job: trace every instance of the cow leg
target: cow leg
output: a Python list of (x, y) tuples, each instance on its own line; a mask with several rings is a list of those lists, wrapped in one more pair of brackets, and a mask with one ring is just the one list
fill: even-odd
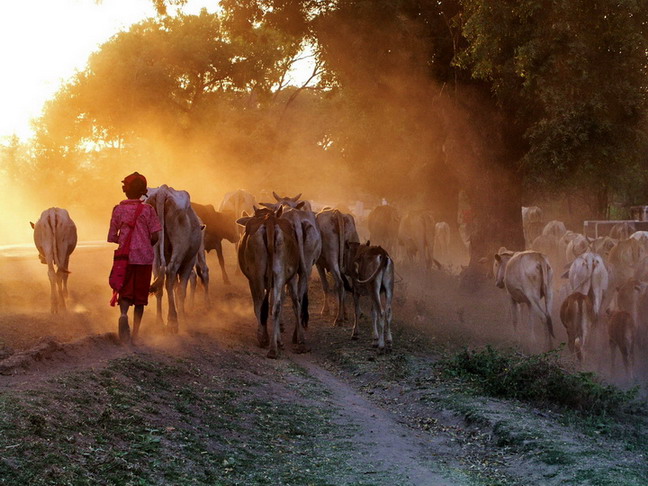
[(376, 310), (373, 323), (373, 338), (376, 343), (380, 353), (384, 352), (385, 344), (384, 334), (385, 320), (385, 313), (380, 294), (380, 285), (378, 277), (373, 283), (374, 284), (372, 300), (373, 300), (373, 306)]
[(388, 286), (385, 290), (385, 340), (386, 352), (391, 352), (392, 348), (392, 335), (391, 331), (392, 315), (392, 304), (393, 294), (392, 290)]
[(323, 265), (317, 263), (316, 265), (322, 286), (324, 303), (321, 311), (321, 315), (324, 316), (328, 315), (330, 311), (328, 299), (329, 299), (329, 286), (327, 278), (326, 271)]
[(175, 290), (177, 282), (177, 275), (175, 271), (171, 272), (167, 266), (165, 286), (167, 294), (168, 307), (167, 324), (168, 329), (173, 333), (177, 333), (178, 329), (178, 317), (175, 299)]
[(64, 284), (64, 278), (65, 272), (63, 272), (59, 269), (56, 273), (56, 277), (58, 296), (58, 301), (60, 306), (63, 311), (66, 311), (66, 305), (65, 300), (66, 294)]
[(359, 319), (361, 311), (360, 306), (360, 296), (357, 291), (354, 290), (353, 294), (354, 308), (354, 321), (351, 338), (354, 340), (357, 340), (359, 336)]
[(293, 349), (297, 353), (304, 353), (310, 351), (310, 350), (305, 341), (305, 327), (303, 321), (304, 314), (302, 308), (303, 306), (307, 304), (299, 293), (299, 279), (295, 275), (289, 284), (291, 292), (291, 297), (296, 314), (295, 329), (293, 335), (293, 343), (298, 345)]
[(273, 287), (271, 291), (273, 297), (271, 306), (272, 310), (272, 318), (273, 328), (272, 337), (270, 343), (270, 348), (267, 354), (268, 358), (274, 359), (278, 358), (279, 353), (278, 351), (279, 347), (283, 347), (281, 333), (281, 312), (282, 296), (284, 284), (280, 279), (275, 279)]
[(48, 279), (49, 277), (51, 296), (50, 294), (51, 304), (51, 313), (56, 314), (58, 313), (58, 304), (57, 279), (56, 271), (54, 269), (53, 263), (48, 262)]
[(257, 338), (259, 346), (263, 348), (269, 345), (269, 338), (267, 328), (267, 308), (266, 311), (266, 315), (262, 317), (262, 309), (265, 299), (265, 292), (262, 285), (256, 285), (253, 280), (249, 280), (249, 286), (252, 297), (254, 311), (257, 321)]
[(336, 317), (334, 321), (334, 326), (342, 326), (346, 319), (346, 315), (344, 303), (345, 297), (345, 290), (339, 269), (333, 269), (332, 274), (334, 278), (335, 289), (338, 303)]
[(196, 271), (192, 270), (189, 277), (189, 292), (190, 296), (189, 301), (189, 306), (192, 312), (194, 310), (195, 300), (195, 295), (197, 284), (197, 278)]
[(199, 275), (203, 286), (204, 292), (204, 304), (206, 309), (211, 309), (211, 302), (209, 292), (209, 270), (205, 265), (205, 268), (201, 270)]
[[(228, 276), (226, 271), (223, 254), (222, 246), (222, 242), (218, 241), (215, 246), (216, 251), (219, 264), (221, 271), (224, 284), (229, 285), (231, 284)], [(238, 270), (238, 264), (237, 267)]]

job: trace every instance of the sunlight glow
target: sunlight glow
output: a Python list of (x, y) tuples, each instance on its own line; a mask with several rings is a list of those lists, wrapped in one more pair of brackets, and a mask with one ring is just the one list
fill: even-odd
[[(13, 134), (24, 140), (32, 135), (30, 120), (40, 116), (43, 104), (56, 93), (60, 85), (85, 66), (89, 55), (114, 34), (145, 18), (155, 16), (152, 0), (104, 0), (98, 3), (93, 0), (16, 0), (2, 2), (0, 12), (0, 60), (3, 74), (0, 78), (0, 144)], [(190, 0), (182, 10), (187, 13), (197, 13), (204, 7), (213, 12), (218, 7), (218, 0)]]

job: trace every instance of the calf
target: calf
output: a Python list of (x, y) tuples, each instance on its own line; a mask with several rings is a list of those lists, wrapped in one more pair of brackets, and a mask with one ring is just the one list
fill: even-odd
[[(379, 246), (361, 245), (355, 241), (346, 244), (347, 250), (345, 257), (345, 271), (351, 284), (354, 301), (354, 324), (352, 334), (352, 339), (358, 339), (358, 324), (360, 313), (360, 297), (365, 294), (370, 297), (372, 304), (373, 346), (381, 353), (385, 351), (390, 352), (392, 347), (391, 323), (392, 319), (392, 304), (394, 284), (394, 264), (388, 253)], [(381, 295), (384, 295), (384, 306), (382, 300)]]
[(591, 298), (587, 295), (578, 292), (574, 292), (567, 297), (561, 305), (560, 314), (561, 320), (567, 332), (569, 350), (576, 355), (579, 361), (583, 362), (583, 353), (586, 345), (589, 341), (589, 335), (593, 327), (595, 318), (593, 304)]
[(41, 263), (47, 264), (51, 293), (51, 312), (56, 314), (60, 308), (66, 310), (65, 300), (68, 294), (67, 287), (69, 259), (77, 244), (77, 229), (67, 210), (60, 208), (52, 207), (42, 212), (36, 224), (29, 222), (34, 231), (33, 238), (38, 251)]
[(545, 348), (550, 351), (552, 345), (553, 329), (551, 315), (552, 302), (553, 296), (551, 284), (553, 273), (551, 266), (543, 254), (532, 251), (514, 252), (500, 250), (495, 256), (493, 272), (496, 279), (496, 285), (500, 288), (506, 288), (510, 297), (513, 326), (517, 330), (517, 324), (520, 319), (521, 307), (525, 305), (530, 311), (528, 325), (532, 328), (531, 316), (536, 315), (545, 325)]
[(631, 380), (633, 379), (634, 355), (633, 349), (635, 342), (636, 328), (631, 313), (624, 311), (612, 311), (608, 317), (608, 332), (611, 355), (611, 360), (610, 364), (612, 374), (615, 370), (616, 350), (618, 348), (622, 356), (625, 370)]

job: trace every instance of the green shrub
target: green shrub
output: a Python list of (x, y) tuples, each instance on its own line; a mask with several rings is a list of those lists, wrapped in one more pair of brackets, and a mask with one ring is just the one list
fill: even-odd
[(635, 389), (625, 392), (599, 381), (593, 373), (585, 372), (570, 373), (561, 365), (556, 351), (529, 356), (511, 351), (500, 351), (488, 346), (484, 349), (473, 351), (466, 349), (440, 362), (444, 373), (466, 379), (479, 387), (487, 394), (497, 397), (517, 399), (538, 404), (551, 405), (597, 414), (615, 414), (623, 410), (637, 394)]

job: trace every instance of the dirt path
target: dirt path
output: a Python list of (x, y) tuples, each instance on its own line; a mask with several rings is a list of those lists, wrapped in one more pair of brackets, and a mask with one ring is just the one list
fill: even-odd
[[(377, 406), (358, 393), (349, 385), (314, 363), (309, 355), (292, 355), (291, 359), (306, 369), (309, 374), (320, 382), (331, 394), (331, 406), (339, 410), (339, 415), (335, 421), (342, 427), (351, 427), (355, 428), (354, 441), (369, 452), (371, 457), (379, 460), (385, 470), (401, 471), (412, 485), (460, 485), (456, 478), (451, 481), (448, 477), (448, 472), (442, 473), (443, 467), (433, 461), (432, 457), (438, 452), (438, 442), (430, 439), (429, 434), (418, 433), (399, 423), (394, 415)], [(364, 474), (371, 474), (376, 471), (364, 471)]]

